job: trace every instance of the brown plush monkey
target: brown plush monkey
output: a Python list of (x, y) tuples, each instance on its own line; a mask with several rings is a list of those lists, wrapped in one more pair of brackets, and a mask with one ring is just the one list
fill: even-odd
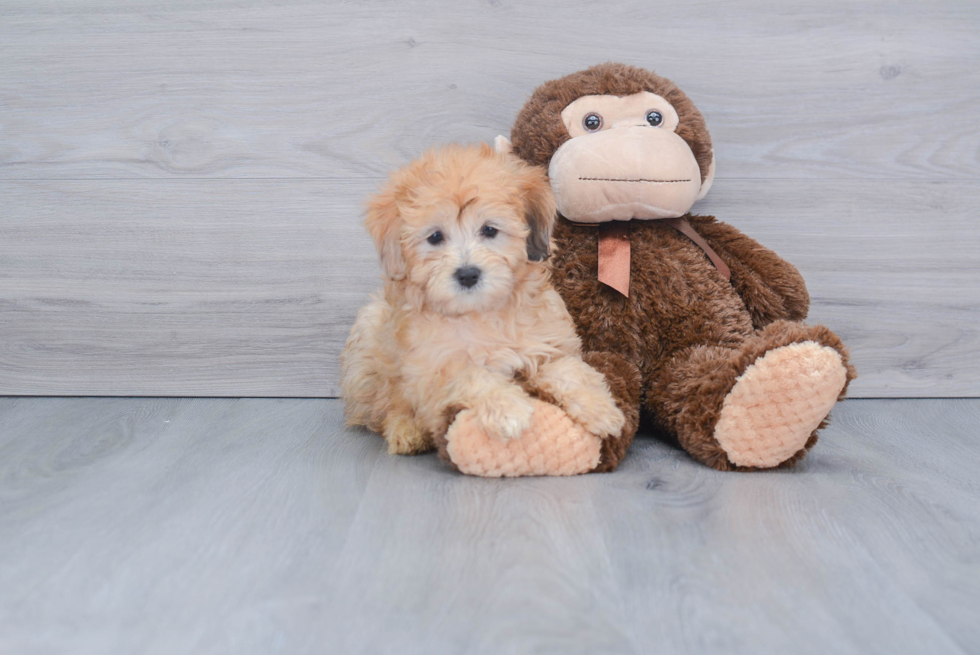
[[(802, 277), (793, 266), (728, 224), (687, 212), (712, 184), (714, 163), (710, 137), (699, 110), (673, 82), (641, 68), (609, 63), (545, 83), (537, 89), (521, 111), (511, 132), (513, 153), (528, 163), (548, 167), (560, 214), (553, 236), (553, 280), (578, 328), (588, 363), (603, 372), (628, 420), (622, 436), (604, 440), (598, 471), (610, 471), (619, 464), (636, 431), (640, 408), (695, 459), (718, 470), (764, 469), (792, 465), (815, 443), (831, 409), (856, 374), (841, 340), (825, 326), (803, 324), (810, 302)], [(511, 147), (506, 139), (498, 138), (498, 147)]]

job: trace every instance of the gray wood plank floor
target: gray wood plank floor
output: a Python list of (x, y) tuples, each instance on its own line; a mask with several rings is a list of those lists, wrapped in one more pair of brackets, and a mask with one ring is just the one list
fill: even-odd
[(850, 400), (836, 408), (834, 421), (810, 457), (796, 470), (759, 474), (721, 474), (696, 465), (678, 450), (651, 439), (640, 439), (622, 468), (614, 474), (563, 479), (483, 480), (453, 474), (433, 456), (390, 457), (373, 434), (341, 428), (341, 403), (333, 400), (265, 399), (0, 398), (0, 652), (5, 653), (727, 653), (976, 653), (980, 648), (980, 485), (978, 481), (980, 400)]
[(432, 0), (341, 2), (306, 0), (4, 0), (0, 5), (0, 394), (77, 395), (331, 396), (337, 394), (337, 355), (355, 311), (379, 282), (374, 250), (358, 225), (361, 202), (385, 174), (436, 143), (488, 141), (507, 130), (530, 92), (542, 81), (610, 59), (655, 69), (678, 82), (700, 106), (712, 131), (718, 166), (717, 186), (695, 209), (731, 222), (799, 266), (813, 291), (812, 320), (825, 322), (849, 343), (861, 376), (850, 389), (854, 397), (980, 396), (980, 258), (980, 3), (960, 1), (669, 0), (538, 2)]

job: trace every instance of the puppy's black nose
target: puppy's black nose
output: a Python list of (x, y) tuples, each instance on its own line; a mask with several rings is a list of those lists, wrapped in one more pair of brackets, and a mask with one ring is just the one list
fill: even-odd
[(460, 285), (466, 288), (471, 288), (478, 282), (481, 274), (481, 270), (474, 266), (468, 266), (466, 267), (462, 267), (456, 270), (454, 275)]

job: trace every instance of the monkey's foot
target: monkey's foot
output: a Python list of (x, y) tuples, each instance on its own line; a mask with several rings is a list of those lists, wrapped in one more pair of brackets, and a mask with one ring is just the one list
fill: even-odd
[(802, 449), (836, 402), (847, 380), (847, 368), (836, 350), (813, 341), (805, 341), (776, 348), (767, 352), (744, 371), (725, 398), (713, 435), (732, 463), (744, 467), (767, 468), (777, 466)]
[(472, 410), (461, 411), (456, 417), (445, 437), (445, 455), (463, 473), (484, 477), (565, 476), (581, 474), (595, 469), (599, 462), (602, 440), (586, 431), (574, 422), (559, 407), (534, 399), (534, 411), (530, 426), (517, 438), (505, 441), (488, 435), (484, 432)]

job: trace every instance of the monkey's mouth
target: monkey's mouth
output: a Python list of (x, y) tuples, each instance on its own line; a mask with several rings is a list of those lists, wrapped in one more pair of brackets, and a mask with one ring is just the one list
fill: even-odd
[(577, 179), (584, 181), (624, 182), (637, 183), (657, 183), (661, 184), (676, 183), (684, 183), (691, 182), (691, 178), (685, 179), (662, 180), (656, 179), (634, 178), (610, 178), (588, 177), (580, 177)]

